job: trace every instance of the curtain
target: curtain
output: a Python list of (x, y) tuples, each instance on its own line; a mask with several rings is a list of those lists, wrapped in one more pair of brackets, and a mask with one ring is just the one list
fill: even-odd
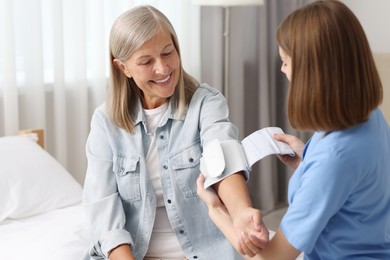
[[(308, 133), (300, 133), (291, 128), (286, 117), (285, 108), (286, 95), (288, 90), (288, 81), (280, 71), (281, 64), (275, 35), (278, 24), (293, 10), (304, 2), (299, 0), (266, 0), (264, 6), (239, 6), (230, 8), (230, 60), (228, 101), (232, 120), (240, 130), (240, 139), (259, 129), (269, 126), (279, 126), (287, 133), (300, 136), (305, 142), (308, 138)], [(249, 190), (255, 206), (266, 213), (278, 207), (286, 206), (288, 180), (293, 172), (285, 166), (274, 156), (269, 156), (256, 163), (252, 168), (251, 178), (248, 182)], [(223, 65), (224, 59), (223, 55), (224, 39), (224, 7), (205, 7), (201, 8), (201, 55), (202, 81), (222, 90), (223, 80)]]
[(145, 4), (153, 5), (165, 13), (175, 27), (180, 43), (184, 69), (196, 78), (200, 77), (199, 7), (192, 5), (189, 0), (152, 0), (146, 1), (114, 0), (0, 0), (0, 136), (13, 135), (20, 129), (44, 128), (46, 148), (82, 185), (86, 168), (85, 144), (89, 129), (90, 118), (95, 108), (104, 101), (107, 89), (108, 65), (108, 37), (111, 26), (115, 18), (124, 11), (136, 5)]

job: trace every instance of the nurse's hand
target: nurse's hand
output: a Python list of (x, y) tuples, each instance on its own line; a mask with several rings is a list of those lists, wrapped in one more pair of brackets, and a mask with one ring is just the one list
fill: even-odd
[(200, 198), (204, 201), (208, 208), (210, 210), (214, 208), (219, 208), (225, 210), (226, 210), (226, 208), (221, 200), (218, 195), (211, 187), (207, 189), (204, 188), (204, 184), (205, 178), (203, 174), (200, 174), (197, 180), (197, 193)]
[(304, 147), (304, 144), (299, 138), (292, 135), (282, 134), (274, 134), (273, 137), (275, 140), (284, 142), (284, 143), (288, 144), (295, 153), (295, 154), (294, 158), (288, 155), (277, 155), (278, 158), (285, 164), (295, 169), (296, 169), (302, 160), (302, 155)]
[(246, 256), (252, 257), (259, 253), (268, 245), (269, 241), (269, 232), (262, 220), (262, 214), (260, 210), (250, 207), (248, 207), (241, 212), (233, 221), (233, 225), (238, 238), (237, 246), (235, 246), (237, 250), (241, 255)]

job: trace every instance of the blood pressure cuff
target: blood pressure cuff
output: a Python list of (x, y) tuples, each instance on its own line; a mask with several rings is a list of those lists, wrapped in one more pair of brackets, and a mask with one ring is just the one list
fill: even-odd
[(221, 142), (215, 139), (206, 144), (203, 149), (203, 155), (200, 161), (200, 171), (205, 175), (205, 180), (204, 187), (206, 188), (235, 173), (243, 171), (247, 180), (249, 177), (250, 168), (248, 165), (242, 146), (240, 142), (236, 140), (230, 140)]
[(204, 174), (205, 178), (204, 188), (206, 188), (227, 177), (233, 174), (242, 171), (248, 181), (249, 175), (252, 165), (263, 158), (271, 154), (276, 154), (294, 156), (295, 154), (289, 145), (283, 142), (273, 139), (273, 133), (283, 134), (282, 128), (276, 127), (268, 127), (257, 131), (246, 137), (240, 142), (236, 140), (220, 141), (215, 139), (205, 144), (203, 148), (203, 154), (200, 160), (200, 171)]

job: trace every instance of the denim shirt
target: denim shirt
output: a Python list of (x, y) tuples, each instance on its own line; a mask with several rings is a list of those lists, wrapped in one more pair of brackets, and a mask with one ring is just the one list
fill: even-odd
[[(97, 108), (92, 118), (91, 128), (86, 147), (88, 163), (83, 199), (91, 226), (93, 245), (89, 253), (94, 259), (106, 259), (110, 250), (121, 244), (131, 244), (134, 258), (143, 259), (147, 251), (153, 227), (156, 209), (156, 198), (152, 183), (146, 171), (146, 156), (151, 138), (140, 101), (133, 116), (135, 120), (136, 130), (132, 135), (110, 122), (103, 104)], [(156, 131), (160, 173), (165, 205), (170, 222), (187, 259), (242, 259), (211, 220), (209, 219), (207, 205), (197, 196), (196, 181), (200, 173), (199, 166), (202, 150), (202, 145), (216, 138), (221, 141), (238, 139), (238, 129), (229, 121), (226, 101), (219, 91), (203, 83), (196, 91), (183, 118), (177, 118), (177, 112), (172, 101), (168, 107), (168, 111)], [(230, 174), (226, 174), (221, 180)]]

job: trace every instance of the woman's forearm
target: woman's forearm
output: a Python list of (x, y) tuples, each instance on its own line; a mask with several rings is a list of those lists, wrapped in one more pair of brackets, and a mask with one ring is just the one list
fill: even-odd
[(244, 209), (252, 206), (252, 204), (246, 183), (245, 178), (242, 173), (238, 173), (230, 176), (217, 183), (213, 186), (217, 193), (220, 198), (228, 210), (230, 215), (233, 219)]
[(226, 209), (227, 208), (219, 207), (215, 207), (213, 208), (209, 208), (209, 216), (210, 218), (216, 225), (221, 231), (228, 240), (234, 245), (238, 242), (238, 238), (233, 227), (233, 224), (230, 216)]
[(253, 208), (244, 176), (240, 173), (236, 173), (226, 178), (219, 183), (216, 188), (217, 193), (227, 209), (227, 212), (230, 218), (236, 236), (243, 234), (247, 234), (251, 239), (248, 244), (238, 241), (232, 245), (243, 255), (253, 256), (268, 244), (269, 239), (267, 230), (262, 221), (262, 216), (261, 211)]

